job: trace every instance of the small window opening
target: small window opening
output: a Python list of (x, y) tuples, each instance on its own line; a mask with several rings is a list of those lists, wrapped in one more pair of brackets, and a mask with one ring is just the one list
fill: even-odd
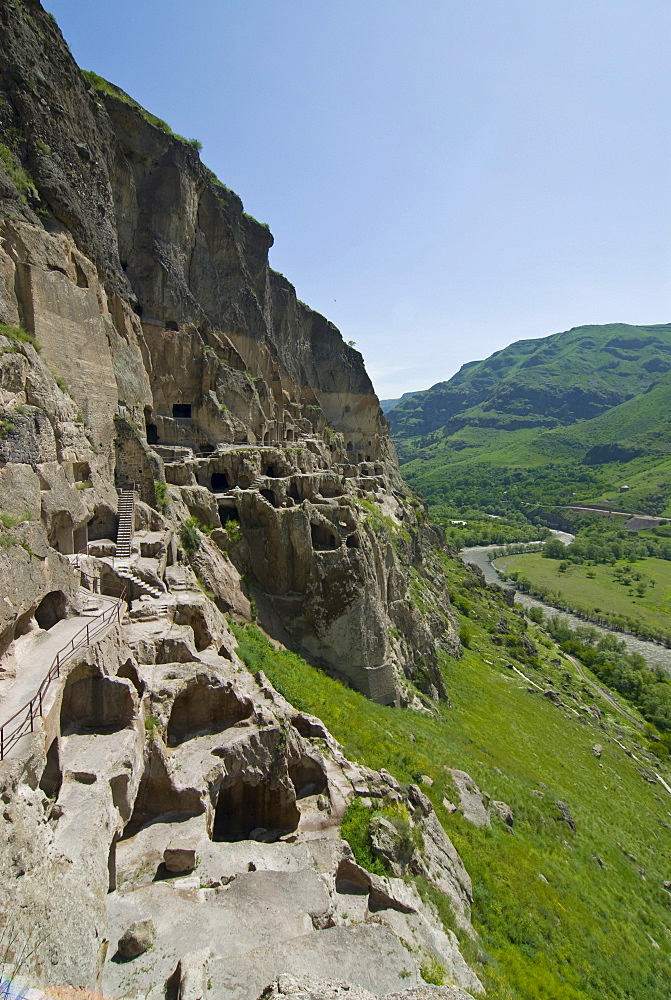
[(178, 403), (172, 405), (172, 417), (182, 419), (191, 418), (192, 412), (192, 404), (176, 404)]
[(90, 465), (86, 462), (73, 462), (73, 475), (75, 482), (83, 483), (90, 480)]
[(173, 320), (168, 320), (165, 325), (167, 330), (176, 331), (178, 330), (178, 324)]

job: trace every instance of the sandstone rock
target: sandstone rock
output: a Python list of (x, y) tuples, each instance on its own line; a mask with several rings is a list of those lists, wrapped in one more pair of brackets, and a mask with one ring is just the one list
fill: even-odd
[(117, 946), (119, 954), (126, 959), (133, 959), (144, 953), (153, 946), (156, 935), (154, 924), (151, 919), (145, 919), (135, 922), (127, 929), (119, 940)]
[(593, 748), (593, 753), (595, 757), (600, 758), (602, 754), (602, 747), (600, 744), (596, 744)]

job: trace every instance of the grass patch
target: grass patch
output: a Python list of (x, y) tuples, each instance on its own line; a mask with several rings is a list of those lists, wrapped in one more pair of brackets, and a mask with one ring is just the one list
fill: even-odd
[(11, 326), (0, 322), (0, 335), (5, 337), (15, 343), (30, 343), (39, 353), (41, 350), (41, 345), (33, 334), (18, 326)]
[(620, 560), (613, 564), (594, 564), (563, 562), (546, 558), (540, 553), (528, 553), (495, 561), (495, 565), (508, 575), (516, 573), (529, 582), (531, 591), (550, 603), (587, 613), (592, 619), (601, 620), (646, 634), (671, 638), (671, 561), (652, 557), (640, 559), (634, 564)]
[(12, 152), (6, 145), (0, 144), (0, 166), (8, 176), (18, 191), (23, 201), (27, 201), (27, 196), (29, 191), (35, 187), (29, 174), (16, 160)]

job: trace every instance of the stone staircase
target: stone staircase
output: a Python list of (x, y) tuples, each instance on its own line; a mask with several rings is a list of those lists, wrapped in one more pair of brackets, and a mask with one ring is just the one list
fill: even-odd
[(115, 560), (115, 570), (118, 576), (127, 581), (134, 584), (146, 594), (156, 599), (160, 598), (169, 601), (169, 596), (166, 591), (160, 589), (148, 583), (144, 580), (131, 568), (129, 560)]
[(119, 517), (116, 544), (116, 556), (120, 559), (130, 559), (134, 520), (135, 493), (133, 489), (122, 488), (119, 495), (118, 512)]

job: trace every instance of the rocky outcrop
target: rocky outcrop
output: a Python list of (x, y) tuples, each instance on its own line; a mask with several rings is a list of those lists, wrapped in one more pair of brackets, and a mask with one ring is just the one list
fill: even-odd
[[(339, 839), (339, 822), (350, 801), (396, 803), (418, 832), (424, 849), (410, 868), (451, 898), (457, 920), (470, 933), (471, 882), (427, 799), (414, 785), (406, 793), (390, 775), (354, 767), (319, 722), (297, 713), (259, 674), (255, 680), (239, 661), (225, 621), (212, 616), (206, 632), (174, 624), (174, 609), (148, 616), (142, 601), (134, 604), (129, 618), (67, 662), (61, 683), (51, 687), (36, 731), (0, 767), (5, 831), (0, 847), (0, 911), (22, 943), (39, 934), (30, 971), (44, 984), (64, 981), (116, 995), (132, 986), (146, 992), (171, 979), (177, 967), (185, 989), (200, 981), (191, 959), (207, 950), (208, 978), (222, 997), (252, 998), (281, 973), (332, 977), (344, 973), (351, 982), (379, 994), (421, 983), (421, 967), (433, 961), (450, 980), (478, 993), (480, 984), (461, 956), (456, 936), (444, 929), (436, 912), (388, 864), (389, 878), (371, 874), (356, 864), (348, 845)], [(161, 654), (162, 641), (176, 629), (179, 639)], [(202, 595), (193, 594), (194, 622)], [(190, 593), (184, 590), (180, 605), (182, 617)]]
[[(0, 160), (0, 322), (24, 329), (42, 349), (9, 337), (2, 353), (3, 422), (0, 461), (28, 466), (50, 483), (51, 497), (39, 500), (51, 544), (66, 553), (81, 549), (87, 540), (115, 539), (116, 487), (134, 482), (141, 500), (156, 509), (155, 483), (169, 485), (168, 520), (173, 526), (191, 518), (212, 532), (213, 545), (200, 548), (196, 568), (223, 608), (242, 605), (236, 589), (255, 599), (263, 627), (378, 701), (404, 704), (413, 698), (407, 680), (431, 697), (445, 694), (436, 658), (436, 639), (457, 656), (461, 652), (445, 594), (432, 621), (427, 622), (408, 596), (409, 568), (422, 574), (422, 553), (435, 539), (400, 478), (387, 425), (360, 356), (328, 321), (299, 301), (291, 284), (268, 267), (269, 230), (244, 213), (240, 199), (216, 180), (189, 144), (169, 133), (118, 89), (84, 77), (72, 61), (55, 24), (34, 0), (1, 11), (4, 44), (0, 60), (0, 116), (5, 153)], [(81, 489), (73, 499), (54, 492), (46, 467)]]

